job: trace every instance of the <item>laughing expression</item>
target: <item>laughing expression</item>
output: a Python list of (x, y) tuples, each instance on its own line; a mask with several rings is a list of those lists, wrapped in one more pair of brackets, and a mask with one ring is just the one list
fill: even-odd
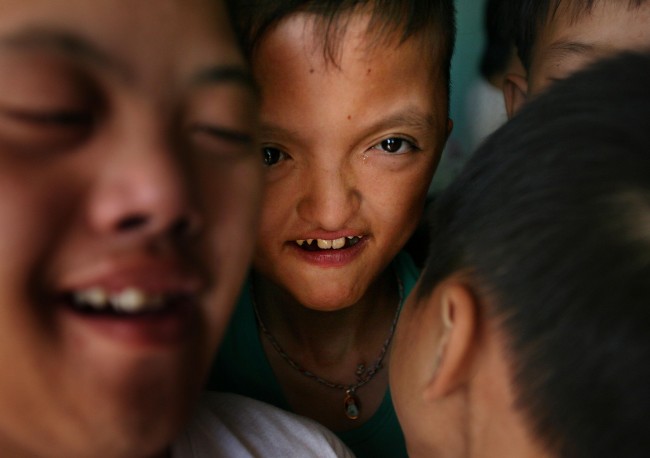
[(152, 457), (163, 453), (188, 414), (230, 313), (252, 251), (262, 170), (255, 143), (257, 100), (222, 4), (209, 0), (169, 0), (134, 2), (127, 0), (0, 0), (0, 285), (0, 448), (3, 456)]

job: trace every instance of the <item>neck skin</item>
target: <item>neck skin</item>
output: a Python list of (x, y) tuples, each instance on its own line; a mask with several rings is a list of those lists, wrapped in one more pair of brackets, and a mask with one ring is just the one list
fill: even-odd
[(373, 282), (360, 300), (353, 305), (334, 311), (319, 311), (310, 309), (297, 302), (287, 291), (255, 272), (253, 280), (254, 286), (253, 294), (262, 320), (269, 331), (291, 357), (304, 361), (313, 361), (319, 365), (335, 364), (355, 354), (360, 354), (368, 365), (374, 362), (383, 343), (387, 337), (398, 306), (399, 295), (397, 282), (392, 268), (388, 268)]
[(467, 443), (466, 458), (490, 457), (515, 458), (552, 458), (535, 439), (531, 433), (529, 426), (529, 419), (515, 406), (516, 400), (512, 382), (512, 372), (508, 364), (509, 358), (502, 333), (492, 319), (483, 325), (475, 344), (478, 351), (472, 361), (472, 376), (458, 394), (463, 400), (467, 413), (466, 418), (467, 426), (466, 437)]

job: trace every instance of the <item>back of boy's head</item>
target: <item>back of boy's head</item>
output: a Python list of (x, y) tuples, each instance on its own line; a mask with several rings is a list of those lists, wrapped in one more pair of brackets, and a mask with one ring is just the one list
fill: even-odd
[(417, 295), (428, 296), (439, 281), (454, 272), (466, 272), (486, 319), (497, 322), (507, 341), (508, 362), (519, 410), (536, 438), (558, 457), (650, 457), (650, 395), (650, 163), (650, 56), (624, 55), (557, 83), (551, 90), (530, 103), (511, 122), (494, 134), (475, 154), (457, 180), (438, 200), (432, 219), (431, 258), (423, 274)]
[(542, 27), (557, 14), (558, 9), (562, 6), (567, 8), (574, 20), (589, 12), (598, 2), (613, 2), (620, 4), (621, 8), (637, 8), (647, 0), (513, 0), (512, 6), (515, 10), (513, 28), (513, 36), (520, 59), (526, 69), (530, 68), (533, 48)]
[(353, 11), (368, 9), (372, 11), (368, 28), (369, 36), (374, 40), (372, 45), (383, 46), (386, 40), (397, 35), (401, 43), (416, 36), (422, 37), (424, 48), (431, 51), (431, 62), (440, 65), (447, 82), (449, 82), (450, 65), (455, 41), (455, 10), (453, 0), (242, 0), (229, 0), (230, 8), (234, 15), (243, 48), (250, 57), (265, 35), (282, 21), (292, 15), (300, 12), (314, 14), (323, 37), (323, 51), (326, 58), (335, 63), (339, 42), (345, 31), (346, 15)]

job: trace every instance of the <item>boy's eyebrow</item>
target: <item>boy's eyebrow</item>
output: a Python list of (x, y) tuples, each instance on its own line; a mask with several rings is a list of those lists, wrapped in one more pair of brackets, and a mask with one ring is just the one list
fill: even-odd
[[(76, 59), (111, 70), (120, 75), (127, 80), (129, 76), (128, 65), (98, 47), (89, 41), (66, 31), (43, 27), (30, 27), (0, 38), (0, 46), (16, 49), (41, 49), (55, 51)], [(202, 70), (192, 79), (195, 84), (226, 83), (233, 83), (241, 84), (248, 89), (257, 97), (259, 93), (258, 89), (250, 73), (243, 65), (233, 64), (225, 64), (221, 65), (215, 65)]]
[(0, 46), (18, 49), (39, 49), (55, 51), (76, 59), (84, 61), (112, 70), (126, 78), (128, 75), (127, 66), (117, 58), (110, 55), (88, 41), (69, 32), (45, 27), (32, 26), (21, 30), (13, 34), (0, 38)]
[(193, 81), (197, 84), (232, 83), (239, 84), (250, 90), (254, 94), (256, 98), (260, 98), (260, 91), (251, 73), (242, 65), (231, 64), (233, 65), (223, 64), (225, 65), (216, 65), (200, 71)]
[(396, 113), (392, 113), (376, 122), (365, 129), (368, 133), (379, 131), (388, 130), (397, 127), (407, 127), (422, 131), (426, 131), (434, 128), (434, 122), (432, 114), (426, 114), (414, 108), (407, 108)]
[(593, 54), (599, 51), (599, 46), (593, 43), (589, 43), (571, 40), (558, 40), (550, 45), (547, 52), (552, 55), (556, 55), (559, 57), (563, 57), (569, 55), (579, 55), (584, 56)]
[[(432, 114), (426, 114), (414, 108), (408, 108), (391, 114), (364, 128), (360, 136), (364, 136), (376, 132), (393, 129), (399, 127), (406, 127), (421, 131), (427, 131), (434, 128), (434, 120)], [(279, 139), (296, 138), (300, 138), (300, 132), (275, 125), (262, 123), (260, 132), (262, 138), (274, 138)]]

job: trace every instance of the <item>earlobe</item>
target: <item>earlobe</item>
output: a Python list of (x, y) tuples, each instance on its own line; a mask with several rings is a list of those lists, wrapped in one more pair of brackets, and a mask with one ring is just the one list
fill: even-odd
[(511, 73), (506, 75), (504, 82), (503, 89), (504, 100), (509, 120), (517, 113), (526, 102), (528, 97), (528, 86), (527, 77), (520, 75)]
[(440, 285), (445, 290), (441, 292), (440, 314), (439, 318), (442, 324), (443, 330), (436, 349), (434, 369), (425, 392), (425, 399), (431, 401), (445, 396), (463, 383), (467, 367), (471, 357), (475, 340), (476, 326), (478, 310), (474, 296), (467, 286), (457, 282)]
[(450, 118), (448, 118), (447, 125), (447, 138), (451, 135), (454, 125), (454, 123), (452, 119)]

